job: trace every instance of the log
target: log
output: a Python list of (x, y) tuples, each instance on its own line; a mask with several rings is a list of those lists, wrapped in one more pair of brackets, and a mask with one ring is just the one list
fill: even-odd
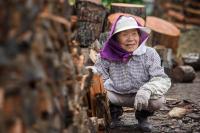
[(97, 4), (101, 4), (101, 0), (76, 0), (79, 1), (87, 1), (92, 2)]
[(126, 13), (112, 13), (114, 14), (110, 14), (108, 17), (109, 24), (111, 25), (115, 22), (116, 18), (117, 18), (121, 15), (130, 16), (134, 17), (143, 27), (145, 24), (145, 23), (144, 19), (138, 16), (132, 14)]
[(168, 10), (167, 15), (171, 17), (175, 18), (181, 21), (184, 21), (185, 17), (182, 13), (174, 11), (175, 10)]
[(198, 71), (199, 69), (200, 71), (200, 54), (198, 53), (190, 53), (182, 55), (182, 58), (184, 65), (189, 65), (193, 67), (194, 69)]
[(119, 13), (126, 13), (133, 14), (133, 15), (142, 17), (144, 20), (146, 17), (146, 13), (145, 6), (143, 5), (134, 4), (120, 3), (112, 3), (111, 6), (110, 14), (121, 12)]
[(100, 76), (96, 74), (94, 75), (93, 76), (92, 83), (89, 93), (89, 99), (88, 97), (90, 104), (91, 109), (90, 107), (90, 109), (92, 113), (92, 117), (102, 118), (104, 119), (104, 123), (108, 126), (111, 120), (111, 118), (109, 106), (108, 99), (106, 95), (106, 91), (103, 86), (103, 82)]
[(92, 116), (96, 116), (97, 114), (96, 115), (97, 108), (96, 101), (97, 103), (96, 99), (96, 95), (102, 93), (106, 93), (104, 88), (103, 87), (103, 82), (100, 77), (100, 76), (95, 74), (94, 76), (93, 74), (93, 77), (91, 87), (89, 92), (90, 98), (89, 96), (91, 106), (92, 114)]
[(200, 25), (200, 19), (197, 17), (190, 17), (182, 14), (182, 13), (171, 10), (170, 9), (167, 13), (167, 15), (173, 18), (173, 20), (174, 18), (176, 22), (177, 21), (187, 24), (191, 24)]
[(193, 81), (195, 78), (195, 72), (193, 68), (194, 67), (192, 67), (188, 65), (183, 65), (185, 66), (177, 66), (177, 67), (173, 69), (172, 79), (176, 82), (188, 83)]
[(151, 16), (148, 16), (146, 20), (146, 26), (150, 28), (152, 31), (151, 38), (150, 36), (149, 42), (152, 46), (159, 45), (163, 45), (167, 48), (171, 48), (172, 49), (174, 54), (178, 53), (177, 52), (178, 44), (180, 33), (180, 31), (176, 26), (169, 22), (160, 18), (155, 17)]
[[(32, 132), (62, 132), (62, 130), (68, 130), (65, 132), (87, 132), (82, 129), (89, 129), (87, 123), (87, 107), (83, 107), (83, 94), (87, 94), (88, 90), (86, 90), (90, 83), (82, 85), (80, 81), (84, 75), (80, 70), (83, 66), (83, 59), (80, 52), (78, 52), (78, 45), (75, 45), (70, 38), (71, 37), (70, 28), (71, 23), (66, 19), (71, 17), (65, 15), (69, 12), (65, 12), (64, 16), (62, 11), (66, 11), (71, 8), (65, 4), (66, 1), (43, 1), (35, 0), (34, 2), (20, 1), (4, 1), (0, 2), (0, 17), (2, 21), (0, 23), (0, 40), (1, 44), (0, 51), (0, 132), (7, 133), (11, 132), (15, 133)], [(26, 131), (22, 131), (25, 127)]]
[(180, 29), (187, 30), (193, 29), (195, 26), (196, 25), (188, 24), (184, 24), (180, 22), (172, 22), (174, 25)]
[(107, 12), (106, 8), (99, 4), (88, 1), (79, 1), (78, 3), (77, 1), (76, 7), (78, 19), (77, 28), (78, 28), (77, 31), (76, 39), (80, 44), (81, 47), (89, 47), (95, 40), (99, 38), (99, 36), (103, 29), (104, 22)]

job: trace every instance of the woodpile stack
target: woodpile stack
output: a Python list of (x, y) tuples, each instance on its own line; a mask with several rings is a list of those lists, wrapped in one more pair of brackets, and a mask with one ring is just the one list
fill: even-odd
[[(156, 0), (158, 5), (160, 5), (164, 13), (165, 13), (164, 18), (172, 22), (177, 26), (182, 29), (186, 29), (190, 28), (194, 26), (200, 26), (200, 1), (198, 0), (170, 0), (162, 1), (162, 5), (161, 2), (161, 0)], [(158, 15), (158, 12), (157, 13)]]
[(87, 0), (81, 1), (83, 0), (76, 2), (76, 8), (78, 20), (77, 27), (78, 28), (76, 36), (76, 40), (79, 42), (80, 46), (85, 48), (90, 47), (90, 43), (91, 45), (95, 40), (99, 38), (100, 33), (103, 31), (104, 20), (107, 14), (107, 9), (97, 2), (92, 2)]
[(83, 61), (84, 57), (78, 48), (78, 44), (70, 40), (70, 35), (71, 23), (65, 18), (70, 18), (69, 14), (70, 6), (68, 5), (68, 1), (43, 1), (39, 0), (21, 1), (15, 0), (17, 1), (4, 1), (0, 2), (0, 75), (0, 133), (20, 133), (35, 132), (48, 133), (53, 132), (58, 133), (65, 132), (72, 133), (76, 132), (83, 133), (92, 132), (93, 128), (92, 123), (87, 114), (87, 107), (84, 107), (84, 98), (89, 90), (92, 77), (91, 71), (84, 71), (83, 66)]

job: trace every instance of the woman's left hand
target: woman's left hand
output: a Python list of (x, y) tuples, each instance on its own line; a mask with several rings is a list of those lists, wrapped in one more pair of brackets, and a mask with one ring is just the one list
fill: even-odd
[(150, 98), (151, 92), (149, 90), (139, 89), (136, 94), (134, 104), (135, 109), (141, 111), (139, 110), (146, 109), (147, 109), (148, 105), (148, 102)]

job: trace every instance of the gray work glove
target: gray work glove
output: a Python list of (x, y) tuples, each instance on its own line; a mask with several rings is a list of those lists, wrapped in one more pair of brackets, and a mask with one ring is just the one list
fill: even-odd
[(135, 109), (141, 111), (139, 110), (146, 109), (147, 109), (148, 105), (148, 102), (150, 98), (151, 92), (149, 90), (139, 89), (136, 94), (134, 104)]

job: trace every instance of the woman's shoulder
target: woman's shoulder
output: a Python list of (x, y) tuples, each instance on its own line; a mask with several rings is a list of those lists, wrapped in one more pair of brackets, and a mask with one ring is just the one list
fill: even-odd
[(110, 64), (110, 61), (101, 57), (100, 54), (97, 54), (96, 58), (97, 56), (97, 62), (100, 62), (107, 65)]
[(155, 55), (157, 53), (155, 49), (151, 47), (147, 46), (146, 47), (146, 55), (149, 56)]
[(155, 52), (156, 51), (153, 47), (147, 46), (146, 45), (146, 50), (149, 52)]

